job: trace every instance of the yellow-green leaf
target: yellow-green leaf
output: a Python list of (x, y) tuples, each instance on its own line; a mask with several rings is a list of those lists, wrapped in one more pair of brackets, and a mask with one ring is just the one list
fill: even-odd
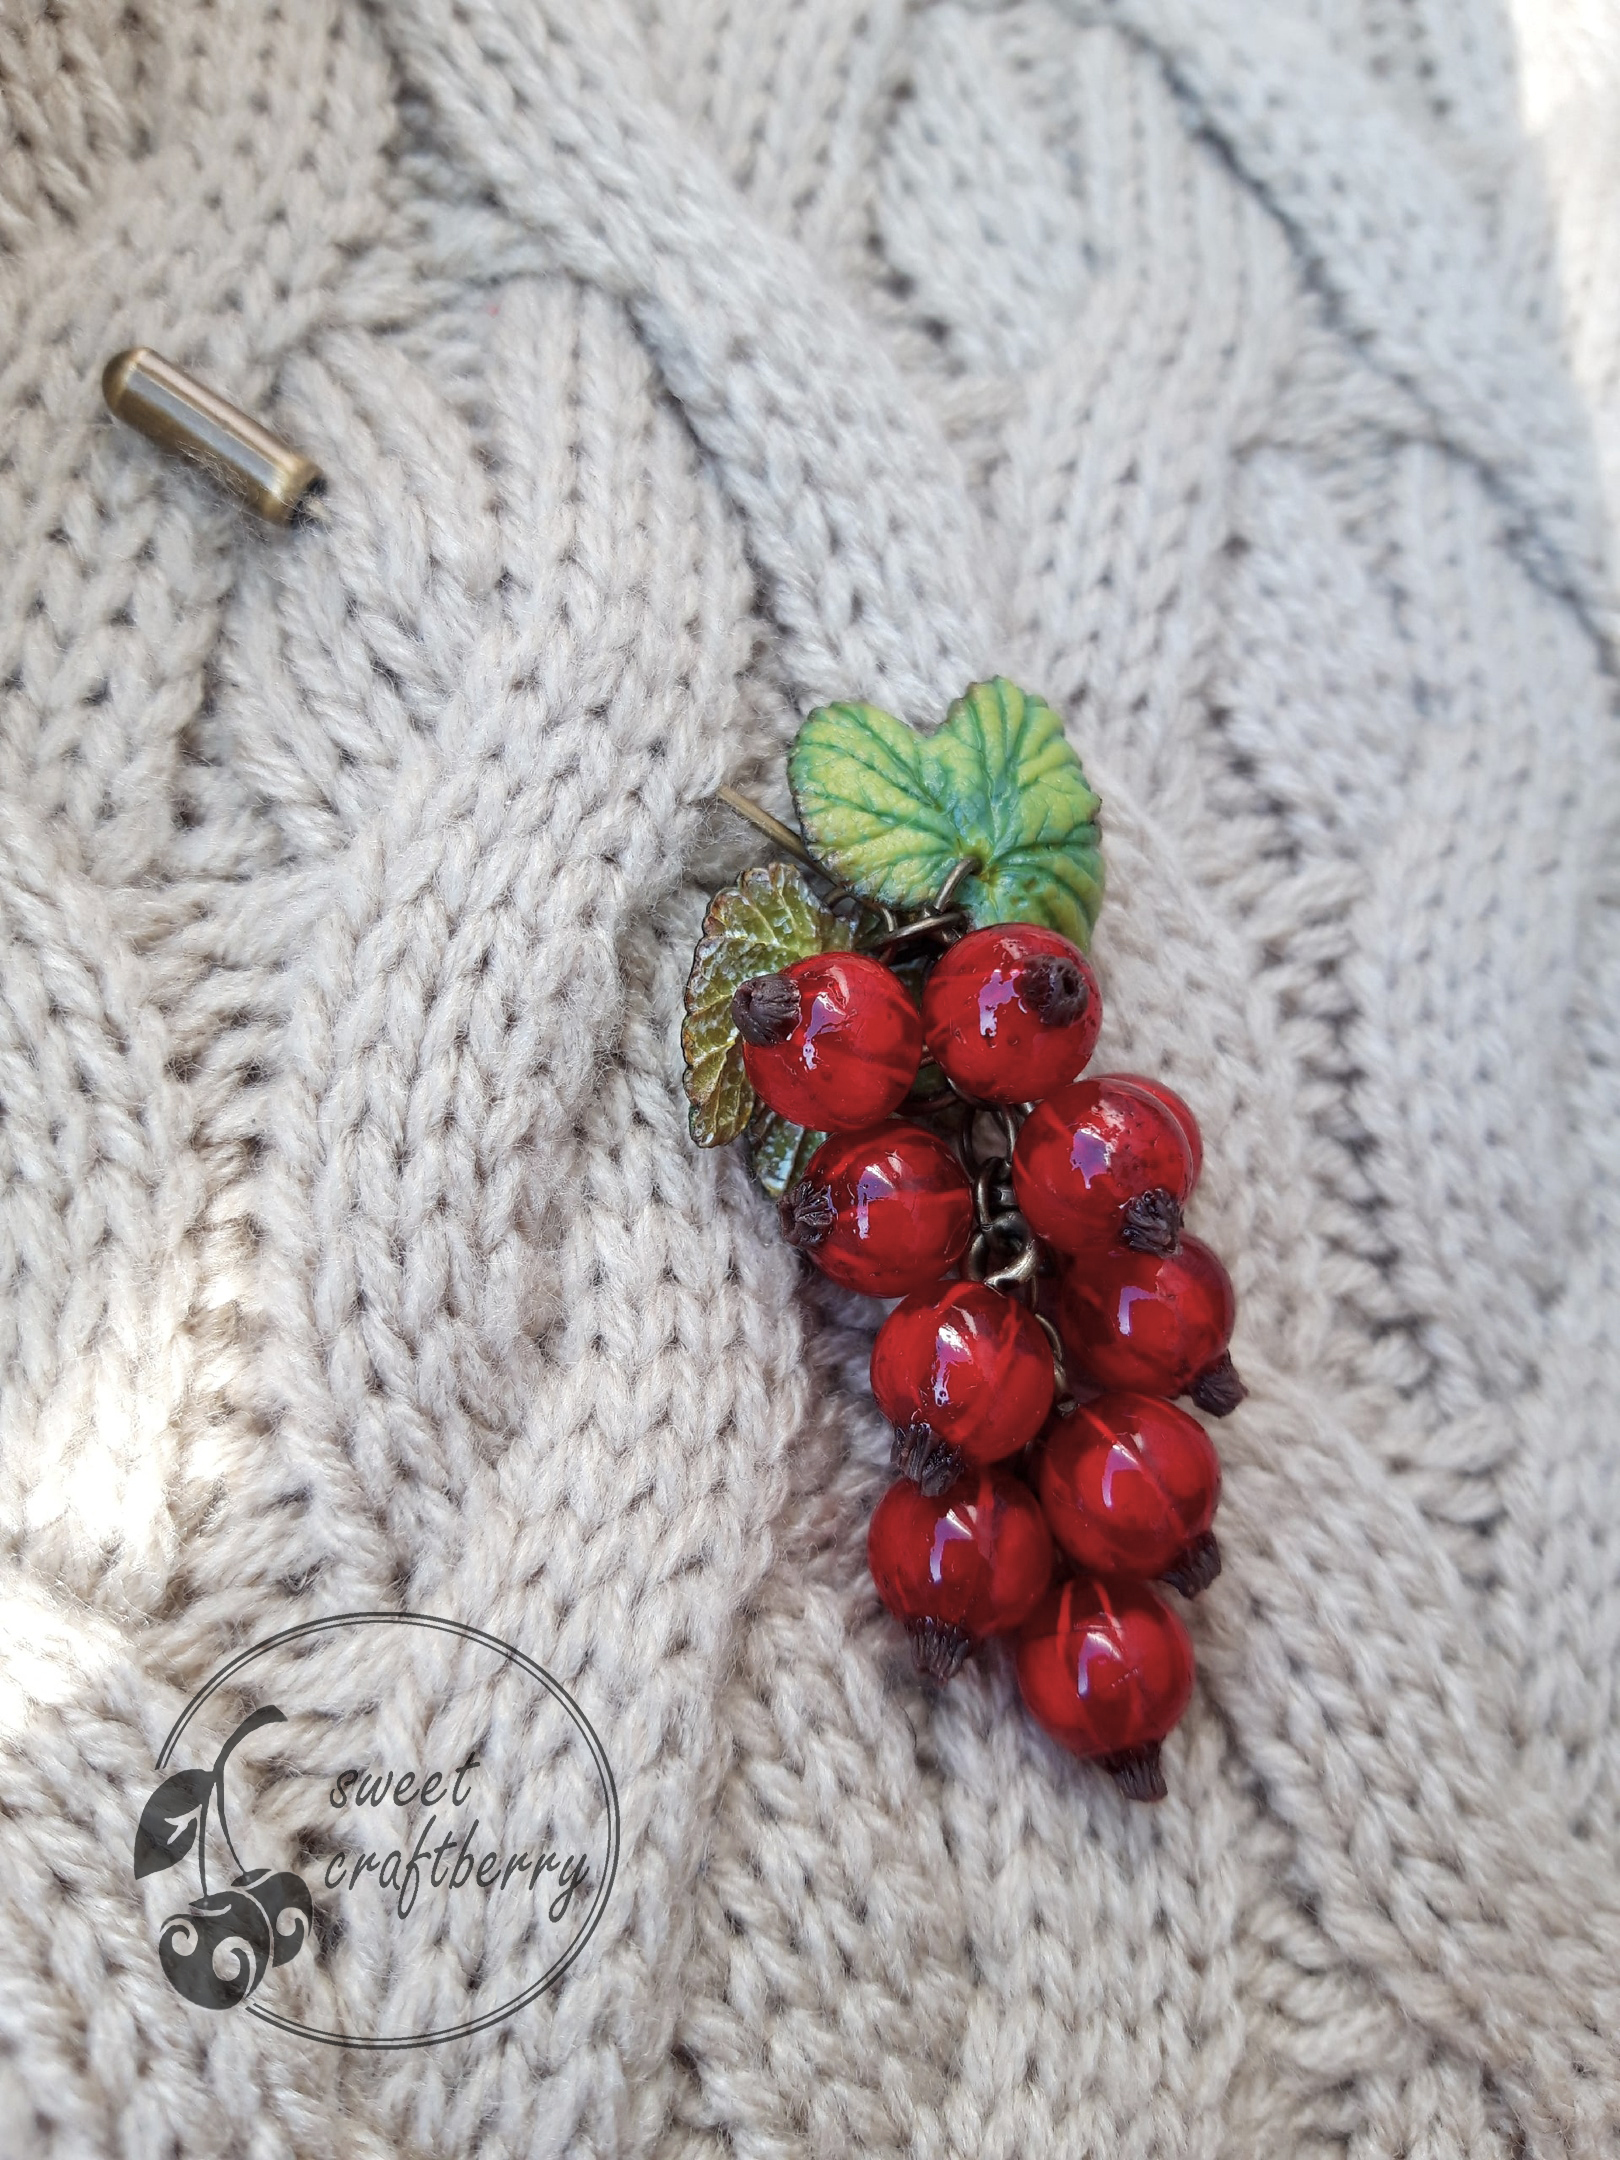
[(756, 1101), (744, 1069), (741, 1044), (731, 1013), (731, 996), (745, 979), (779, 970), (819, 952), (848, 949), (852, 940), (848, 924), (820, 905), (797, 867), (780, 862), (747, 870), (735, 886), (720, 891), (710, 903), (686, 989), (682, 1042), (691, 1134), (699, 1146), (719, 1146), (736, 1138), (748, 1125)]
[(1045, 924), (1086, 950), (1102, 899), (1104, 879), (1097, 822), (1099, 803), (1052, 707), (1000, 677), (970, 687), (935, 734), (924, 738), (894, 716), (868, 704), (834, 704), (810, 713), (789, 753), (789, 779), (802, 830), (816, 861), (868, 899), (898, 909), (924, 905), (937, 893), (955, 863), (973, 857), (981, 867), (958, 888), (957, 898), (976, 925), (1015, 920)]

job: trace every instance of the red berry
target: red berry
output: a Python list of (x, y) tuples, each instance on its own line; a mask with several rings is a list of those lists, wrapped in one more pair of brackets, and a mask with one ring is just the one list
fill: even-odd
[(1180, 1233), (1181, 1207), (1193, 1187), (1193, 1160), (1187, 1137), (1177, 1117), (1161, 1102), (1132, 1083), (1112, 1076), (1066, 1086), (1036, 1107), (1020, 1130), (1013, 1155), (1013, 1181), (1020, 1208), (1034, 1233), (1064, 1253), (1092, 1255), (1122, 1243), (1142, 1252), (1161, 1253), (1172, 1251)]
[(1236, 1407), (1246, 1393), (1226, 1352), (1236, 1310), (1230, 1278), (1216, 1254), (1202, 1241), (1188, 1234), (1171, 1255), (1140, 1254), (1124, 1249), (1068, 1266), (1061, 1275), (1058, 1323), (1074, 1376), (1105, 1390), (1127, 1390), (1166, 1397), (1187, 1393), (1207, 1412), (1220, 1417)]
[(1192, 1644), (1179, 1618), (1144, 1584), (1079, 1575), (1052, 1587), (1023, 1626), (1017, 1650), (1018, 1677), (1024, 1699), (1037, 1723), (1064, 1748), (1085, 1759), (1101, 1759), (1130, 1798), (1162, 1799), (1165, 1787), (1159, 1764), (1160, 1744), (1180, 1719), (1190, 1698), (1194, 1672)]
[(1188, 1596), (1207, 1586), (1219, 1569), (1219, 1554), (1211, 1528), (1220, 1494), (1221, 1470), (1213, 1444), (1198, 1421), (1169, 1402), (1138, 1393), (1112, 1392), (1091, 1399), (1056, 1422), (1043, 1445), (1037, 1480), (1043, 1511), (1058, 1545), (1083, 1567), (1099, 1574), (1168, 1579)]
[(1201, 1132), (1195, 1115), (1183, 1099), (1165, 1083), (1136, 1074), (1117, 1074), (1106, 1076), (1151, 1096), (1169, 1109), (1182, 1126), (1191, 1153), (1193, 1183), (1197, 1182), (1203, 1163), (1203, 1146)]
[(779, 1205), (784, 1234), (834, 1281), (847, 1288), (882, 1297), (902, 1296), (940, 1279), (965, 1252), (973, 1227), (973, 1199), (967, 1177), (948, 1144), (916, 1124), (889, 1122), (855, 1134), (832, 1136), (815, 1152), (801, 1179)]
[(940, 1680), (953, 1676), (968, 1649), (984, 1637), (1018, 1627), (1036, 1604), (1049, 1582), (1054, 1557), (1050, 1535), (1034, 1494), (1005, 1471), (983, 1468), (967, 1474), (932, 1499), (907, 1479), (895, 1483), (878, 1504), (869, 1527), (868, 1558), (879, 1596), (890, 1613), (907, 1624), (919, 1668)]
[(1052, 1347), (1029, 1310), (1002, 1292), (971, 1282), (950, 1282), (915, 1293), (889, 1315), (875, 1340), (870, 1367), (872, 1391), (880, 1408), (896, 1429), (893, 1464), (927, 1493), (939, 1493), (969, 1465), (977, 1466), (1013, 1455), (1036, 1436), (1051, 1411), (1055, 1385)]
[(1095, 975), (1078, 950), (1059, 934), (1030, 924), (1009, 924), (973, 931), (948, 951), (932, 970), (924, 992), (922, 1015), (927, 1048), (959, 1091), (979, 1101), (1002, 1103), (1038, 1100), (1077, 1076), (1089, 1061), (1102, 1022), (1102, 1003)]
[(750, 978), (733, 995), (732, 1012), (741, 1036), (744, 1066), (753, 1091), (775, 1113), (811, 1130), (838, 1131), (862, 1129), (890, 1114), (908, 1094), (922, 1058), (922, 1020), (911, 996), (894, 973), (869, 956), (834, 952), (799, 960), (779, 973)]

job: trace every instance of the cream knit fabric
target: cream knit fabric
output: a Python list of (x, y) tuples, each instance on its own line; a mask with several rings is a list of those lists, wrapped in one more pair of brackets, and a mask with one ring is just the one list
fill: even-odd
[[(0, 2144), (8, 2155), (523, 2156), (1490, 2160), (1620, 2151), (1620, 1022), (1611, 515), (1620, 508), (1620, 18), (1610, 0), (496, 0), (8, 0), (0, 10), (0, 1498), (7, 1540), (0, 1703)], [(1111, 888), (1096, 946), (1109, 1012), (1099, 1064), (1161, 1073), (1202, 1113), (1210, 1157), (1193, 1220), (1234, 1265), (1249, 1403), (1223, 1426), (1225, 1576), (1192, 1614), (1202, 1676), (1157, 1810), (1134, 1810), (1036, 1734), (996, 1653), (937, 1698), (915, 1684), (863, 1568), (886, 1442), (863, 1380), (875, 1309), (807, 1279), (738, 1162), (689, 1148), (678, 1084), (679, 995), (706, 892), (756, 853), (709, 798), (729, 778), (781, 803), (781, 749), (811, 703), (859, 694), (928, 723), (973, 676), (1001, 670), (1055, 703), (1103, 794)], [(600, 1933), (561, 1989), (484, 2038), (393, 2059), (334, 2053), (177, 2003), (130, 1885), (130, 1838), (164, 1729), (230, 1648), (314, 1613), (398, 1604), (468, 1619), (520, 1644), (578, 1692), (612, 1758), (625, 1811), (622, 1873)], [(101, 413), (100, 366), (137, 340), (193, 366), (320, 459), (332, 478), (324, 526), (266, 535)], [(378, 1683), (411, 1708), (407, 1656)]]

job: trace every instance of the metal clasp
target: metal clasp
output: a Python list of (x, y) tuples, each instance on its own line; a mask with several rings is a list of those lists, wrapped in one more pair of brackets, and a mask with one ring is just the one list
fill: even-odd
[(211, 389), (152, 350), (138, 347), (116, 354), (103, 373), (103, 392), (110, 412), (168, 452), (201, 467), (264, 520), (285, 526), (307, 505), (307, 497), (324, 482), (320, 468)]

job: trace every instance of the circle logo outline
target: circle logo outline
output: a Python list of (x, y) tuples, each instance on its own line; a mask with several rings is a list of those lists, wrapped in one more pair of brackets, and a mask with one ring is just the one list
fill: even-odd
[(578, 1935), (541, 1978), (509, 2002), (463, 2024), (418, 2035), (349, 2035), (308, 2026), (250, 2001), (240, 2007), (261, 2022), (320, 2044), (374, 2052), (401, 2051), (471, 2037), (507, 2020), (555, 1985), (581, 1953), (599, 1923), (616, 1875), (620, 1848), (620, 1809), (615, 1781), (599, 1736), (567, 1689), (535, 1661), (514, 1646), (470, 1624), (438, 1616), (399, 1611), (365, 1610), (322, 1616), (269, 1636), (235, 1654), (193, 1695), (166, 1737), (155, 1767), (163, 1772), (192, 1718), (218, 1689), (256, 1660), (284, 1645), (347, 1626), (405, 1625), (451, 1634), (493, 1651), (537, 1682), (567, 1712), (590, 1751), (604, 1797), (608, 1820), (607, 1856), (600, 1884)]

